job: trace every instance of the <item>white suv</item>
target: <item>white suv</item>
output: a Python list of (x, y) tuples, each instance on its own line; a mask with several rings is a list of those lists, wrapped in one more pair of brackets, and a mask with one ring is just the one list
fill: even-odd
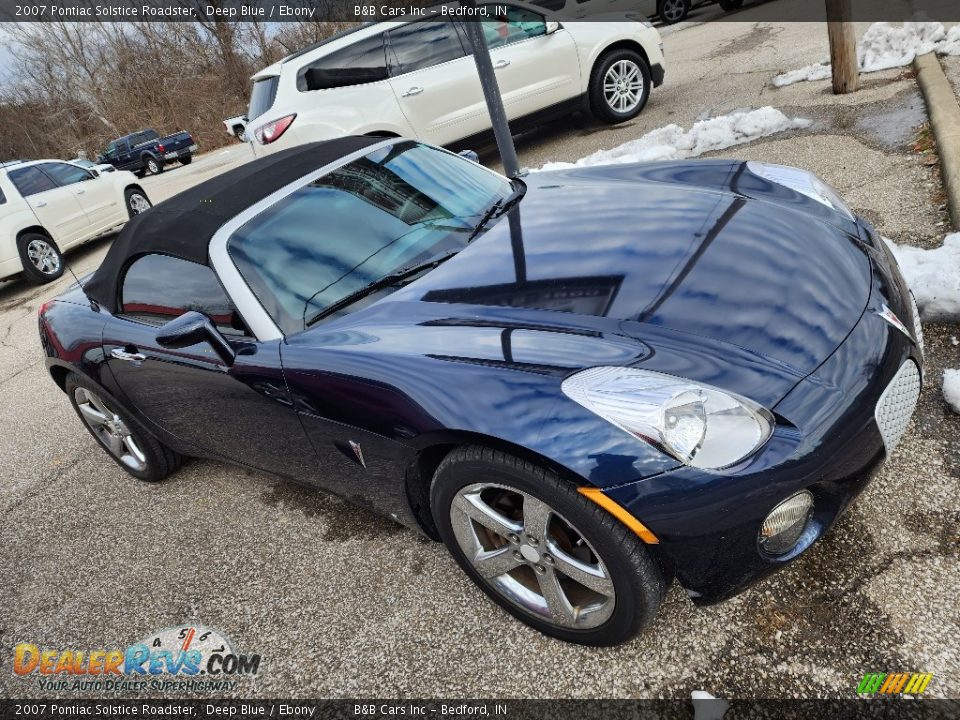
[[(339, 35), (290, 56), (254, 75), (247, 134), (257, 156), (300, 144), (346, 135), (369, 134), (409, 136), (446, 146), (489, 131), (491, 125), (480, 82), (463, 28), (456, 22), (429, 20), (371, 23)], [(550, 115), (559, 115), (582, 109), (609, 123), (627, 121), (642, 111), (651, 89), (663, 82), (664, 66), (659, 33), (647, 22), (624, 20), (605, 22), (551, 22), (531, 5), (517, 3), (488, 6), (491, 19), (482, 22), (508, 117), (515, 132)]]
[(0, 280), (22, 272), (25, 280), (39, 285), (60, 278), (64, 270), (62, 251), (108, 233), (123, 225), (131, 217), (149, 208), (152, 204), (132, 173), (124, 171), (104, 173), (82, 167), (74, 163), (55, 160), (0, 163)]

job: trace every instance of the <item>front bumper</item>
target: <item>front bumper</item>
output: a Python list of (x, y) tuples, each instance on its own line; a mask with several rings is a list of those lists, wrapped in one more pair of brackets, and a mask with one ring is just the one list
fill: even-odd
[[(735, 467), (712, 473), (685, 466), (639, 481), (607, 489), (606, 493), (658, 536), (660, 545), (651, 546), (696, 603), (707, 604), (727, 599), (796, 558), (827, 532), (867, 484), (888, 454), (878, 422), (887, 423), (891, 413), (878, 413), (878, 402), (906, 363), (914, 362), (922, 370), (922, 353), (918, 344), (881, 318), (876, 311), (885, 303), (912, 329), (910, 297), (898, 272), (874, 256), (874, 283), (866, 311), (845, 341), (814, 373), (802, 381), (774, 408), (778, 427), (767, 444), (757, 455)], [(814, 495), (814, 510), (805, 533), (790, 552), (776, 557), (765, 555), (758, 546), (758, 532), (765, 516), (780, 502), (804, 488)], [(905, 427), (915, 405), (895, 409), (893, 422)], [(880, 406), (889, 409), (889, 392)], [(890, 442), (889, 426), (884, 432)]]

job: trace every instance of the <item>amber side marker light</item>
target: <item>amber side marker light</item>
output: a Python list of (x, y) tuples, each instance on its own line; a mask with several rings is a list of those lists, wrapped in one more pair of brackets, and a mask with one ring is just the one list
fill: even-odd
[(597, 488), (591, 487), (578, 487), (578, 492), (585, 497), (603, 508), (622, 522), (647, 544), (659, 544), (659, 540), (653, 532), (621, 506)]

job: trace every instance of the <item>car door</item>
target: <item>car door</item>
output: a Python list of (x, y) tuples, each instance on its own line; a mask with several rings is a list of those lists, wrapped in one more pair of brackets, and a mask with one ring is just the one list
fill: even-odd
[(575, 42), (568, 32), (561, 27), (549, 33), (545, 17), (528, 9), (509, 5), (484, 5), (492, 19), (481, 22), (509, 120), (521, 117), (577, 97), (580, 93), (580, 62)]
[(69, 188), (58, 186), (54, 180), (35, 164), (22, 167), (15, 167), (8, 170), (8, 177), (29, 205), (43, 227), (51, 234), (62, 251), (87, 237), (90, 223), (86, 213), (75, 195)]
[(139, 158), (134, 158), (132, 151), (131, 137), (125, 137), (116, 141), (117, 155), (118, 160), (117, 165), (118, 169), (131, 170), (139, 169)]
[(402, 25), (387, 32), (387, 60), (391, 86), (402, 111), (419, 138), (439, 144), (445, 144), (488, 128), (489, 121), (473, 59), (467, 55), (459, 32), (453, 22), (427, 21)]
[(73, 164), (64, 162), (45, 162), (37, 166), (49, 176), (61, 187), (68, 189), (77, 199), (87, 216), (88, 222), (86, 237), (91, 237), (120, 223), (127, 217), (126, 206), (120, 201), (120, 196), (112, 181), (98, 177), (88, 170)]
[[(259, 342), (245, 330), (212, 268), (165, 255), (149, 254), (137, 258), (124, 273), (118, 315), (108, 318), (104, 329), (103, 352), (116, 386), (138, 418), (153, 430), (166, 433), (199, 449), (198, 454), (215, 456), (296, 479), (316, 470), (317, 458), (292, 405), (280, 365), (279, 341)], [(191, 309), (208, 315), (237, 353), (232, 365), (227, 367), (206, 342), (175, 350), (162, 347), (156, 340), (159, 326)]]

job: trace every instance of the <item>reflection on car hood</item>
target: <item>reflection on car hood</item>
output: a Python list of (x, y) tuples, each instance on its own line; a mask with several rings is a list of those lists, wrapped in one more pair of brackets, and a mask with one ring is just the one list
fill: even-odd
[[(556, 316), (558, 311), (576, 315), (563, 322), (608, 333), (614, 320), (619, 334), (645, 340), (665, 330), (709, 339), (753, 353), (803, 375), (812, 372), (842, 342), (862, 314), (869, 295), (871, 268), (857, 241), (807, 198), (799, 202), (771, 186), (765, 195), (764, 186), (739, 163), (711, 161), (623, 166), (537, 173), (527, 178), (528, 190), (521, 203), (494, 224), (463, 252), (411, 285), (390, 296), (389, 300), (471, 306), (475, 316), (483, 306), (541, 311), (543, 317)], [(455, 313), (454, 308), (435, 307), (436, 314)], [(703, 168), (704, 184), (696, 182), (699, 168)]]

